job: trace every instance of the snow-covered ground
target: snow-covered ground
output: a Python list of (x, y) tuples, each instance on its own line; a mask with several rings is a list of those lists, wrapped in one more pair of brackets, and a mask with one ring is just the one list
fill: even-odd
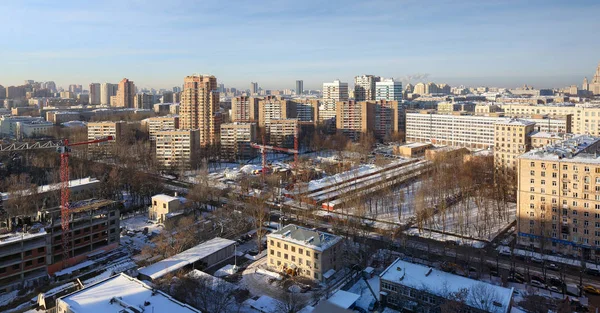
[[(537, 252), (519, 249), (515, 249), (511, 252), (516, 255), (525, 256), (530, 258), (543, 259), (551, 262), (573, 266), (581, 266), (581, 261), (577, 259), (571, 258), (567, 258), (559, 256), (551, 255), (541, 254)], [(591, 269), (600, 270), (600, 265), (592, 263), (586, 262), (586, 268)], [(501, 245), (496, 248), (497, 252), (502, 250), (507, 252), (511, 251), (510, 247)]]
[[(369, 289), (366, 283), (363, 279), (361, 279), (353, 285), (348, 291), (349, 292), (360, 295), (360, 298), (356, 302), (356, 306), (357, 306), (367, 311), (371, 302), (375, 300), (373, 293)], [(379, 295), (380, 290), (379, 276), (375, 275), (375, 276), (367, 280), (375, 295)]]

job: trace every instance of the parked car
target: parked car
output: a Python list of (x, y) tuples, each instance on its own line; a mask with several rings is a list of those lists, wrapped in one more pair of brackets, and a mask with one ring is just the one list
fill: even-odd
[(507, 248), (502, 248), (501, 250), (500, 248), (499, 254), (505, 256), (510, 256), (512, 255), (511, 251)]
[(585, 291), (587, 293), (598, 295), (600, 295), (600, 289), (597, 288), (591, 285), (587, 285), (583, 286), (583, 291)]
[(556, 286), (560, 288), (564, 287), (565, 285), (565, 283), (561, 280), (555, 277), (549, 277), (549, 279), (548, 280), (550, 285)]
[(560, 269), (560, 267), (554, 263), (547, 263), (546, 266), (547, 269), (555, 271), (559, 271)]
[(537, 280), (532, 279), (530, 283), (530, 285), (535, 287), (542, 288), (546, 288), (546, 285), (545, 285), (541, 282)]
[(562, 293), (562, 290), (555, 286), (551, 286), (547, 288), (550, 289), (548, 290), (558, 293)]
[(538, 263), (543, 263), (543, 259), (540, 257), (536, 256), (532, 256), (531, 259), (533, 262)]
[(534, 275), (530, 275), (532, 282), (533, 280), (538, 281), (542, 283), (546, 283), (546, 281), (541, 277)]

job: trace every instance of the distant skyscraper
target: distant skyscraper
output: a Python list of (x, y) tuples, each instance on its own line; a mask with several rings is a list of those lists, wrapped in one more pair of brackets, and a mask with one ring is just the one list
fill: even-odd
[(251, 82), (250, 93), (251, 95), (258, 94), (259, 91), (258, 84), (257, 82)]
[(133, 108), (134, 106), (135, 97), (136, 89), (133, 81), (129, 81), (126, 77), (119, 83), (116, 98), (116, 106), (118, 107)]
[(100, 93), (101, 100), (100, 100), (102, 105), (108, 105), (110, 104), (110, 100), (112, 96), (116, 96), (118, 85), (116, 84), (106, 83), (102, 83), (101, 86), (101, 95)]
[(387, 79), (389, 80), (385, 80), (378, 82), (376, 82), (375, 87), (375, 100), (402, 101), (402, 91), (403, 91), (401, 82), (397, 82), (392, 79)]
[(178, 86), (174, 87), (173, 86), (172, 90), (174, 93), (181, 92), (182, 88), (181, 90), (181, 87), (176, 87)]
[(43, 83), (42, 87), (45, 89), (49, 89), (52, 92), (57, 92), (57, 90), (55, 82), (51, 81), (50, 81)]
[(298, 95), (302, 95), (304, 90), (303, 85), (303, 80), (296, 80), (296, 94)]
[(82, 85), (72, 84), (70, 85), (69, 86), (69, 92), (71, 92), (77, 94), (82, 92)]
[(323, 103), (319, 111), (319, 118), (322, 120), (327, 120), (335, 117), (336, 113), (336, 102), (341, 101), (348, 101), (348, 83), (343, 83), (336, 79), (333, 83), (323, 83)]
[(587, 79), (588, 78), (584, 78), (584, 82), (582, 88), (584, 90), (585, 90), (589, 91), (595, 95), (600, 95), (600, 63), (599, 63), (594, 76), (590, 84)]
[(221, 117), (218, 112), (219, 98), (219, 94), (217, 91), (217, 79), (213, 76), (206, 76), (195, 75), (185, 77), (184, 82), (184, 89), (182, 92), (180, 108), (180, 129), (199, 129), (201, 146), (206, 146), (218, 143), (220, 136), (219, 136)]
[(99, 83), (91, 83), (89, 86), (89, 100), (90, 104), (95, 105), (97, 105), (101, 104), (101, 84)]
[(380, 77), (372, 75), (364, 75), (360, 76), (356, 76), (355, 79), (354, 96), (356, 101), (375, 100), (375, 84), (380, 81)]
[(162, 93), (162, 97), (161, 102), (164, 103), (173, 103), (173, 97), (174, 93), (170, 91), (165, 91)]
[(6, 90), (1, 84), (0, 86), (0, 99), (5, 99), (6, 95)]

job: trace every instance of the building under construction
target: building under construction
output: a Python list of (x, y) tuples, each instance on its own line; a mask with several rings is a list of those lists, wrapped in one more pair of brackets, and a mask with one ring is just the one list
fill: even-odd
[(72, 203), (70, 207), (70, 230), (68, 247), (69, 247), (67, 262), (63, 262), (63, 256), (68, 254), (63, 252), (62, 238), (61, 215), (60, 207), (58, 207), (38, 212), (38, 219), (42, 224), (46, 225), (46, 231), (50, 239), (50, 244), (48, 273), (52, 274), (66, 266), (71, 266), (86, 259), (87, 255), (103, 250), (105, 252), (118, 247), (119, 241), (119, 215), (120, 217), (119, 205), (116, 201), (109, 200), (90, 199)]

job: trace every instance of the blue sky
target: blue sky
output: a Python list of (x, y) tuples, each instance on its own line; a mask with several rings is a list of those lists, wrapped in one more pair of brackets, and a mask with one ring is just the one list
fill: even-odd
[(137, 86), (161, 88), (181, 85), (184, 76), (195, 73), (211, 73), (227, 86), (247, 89), (250, 81), (257, 81), (262, 88), (294, 88), (295, 79), (304, 79), (305, 88), (320, 88), (322, 82), (338, 79), (351, 82), (354, 76), (366, 73), (395, 78), (427, 74), (427, 80), (452, 84), (517, 86), (525, 83), (538, 87), (560, 87), (570, 84), (581, 84), (582, 76), (592, 76), (600, 59), (600, 1), (511, 1), (507, 0), (407, 1), (323, 1), (301, 0), (289, 1), (97, 0), (93, 1), (1, 0), (2, 21), (0, 27), (0, 85), (20, 84), (24, 79), (53, 80), (63, 86), (71, 83), (116, 82), (125, 77), (135, 81)]

